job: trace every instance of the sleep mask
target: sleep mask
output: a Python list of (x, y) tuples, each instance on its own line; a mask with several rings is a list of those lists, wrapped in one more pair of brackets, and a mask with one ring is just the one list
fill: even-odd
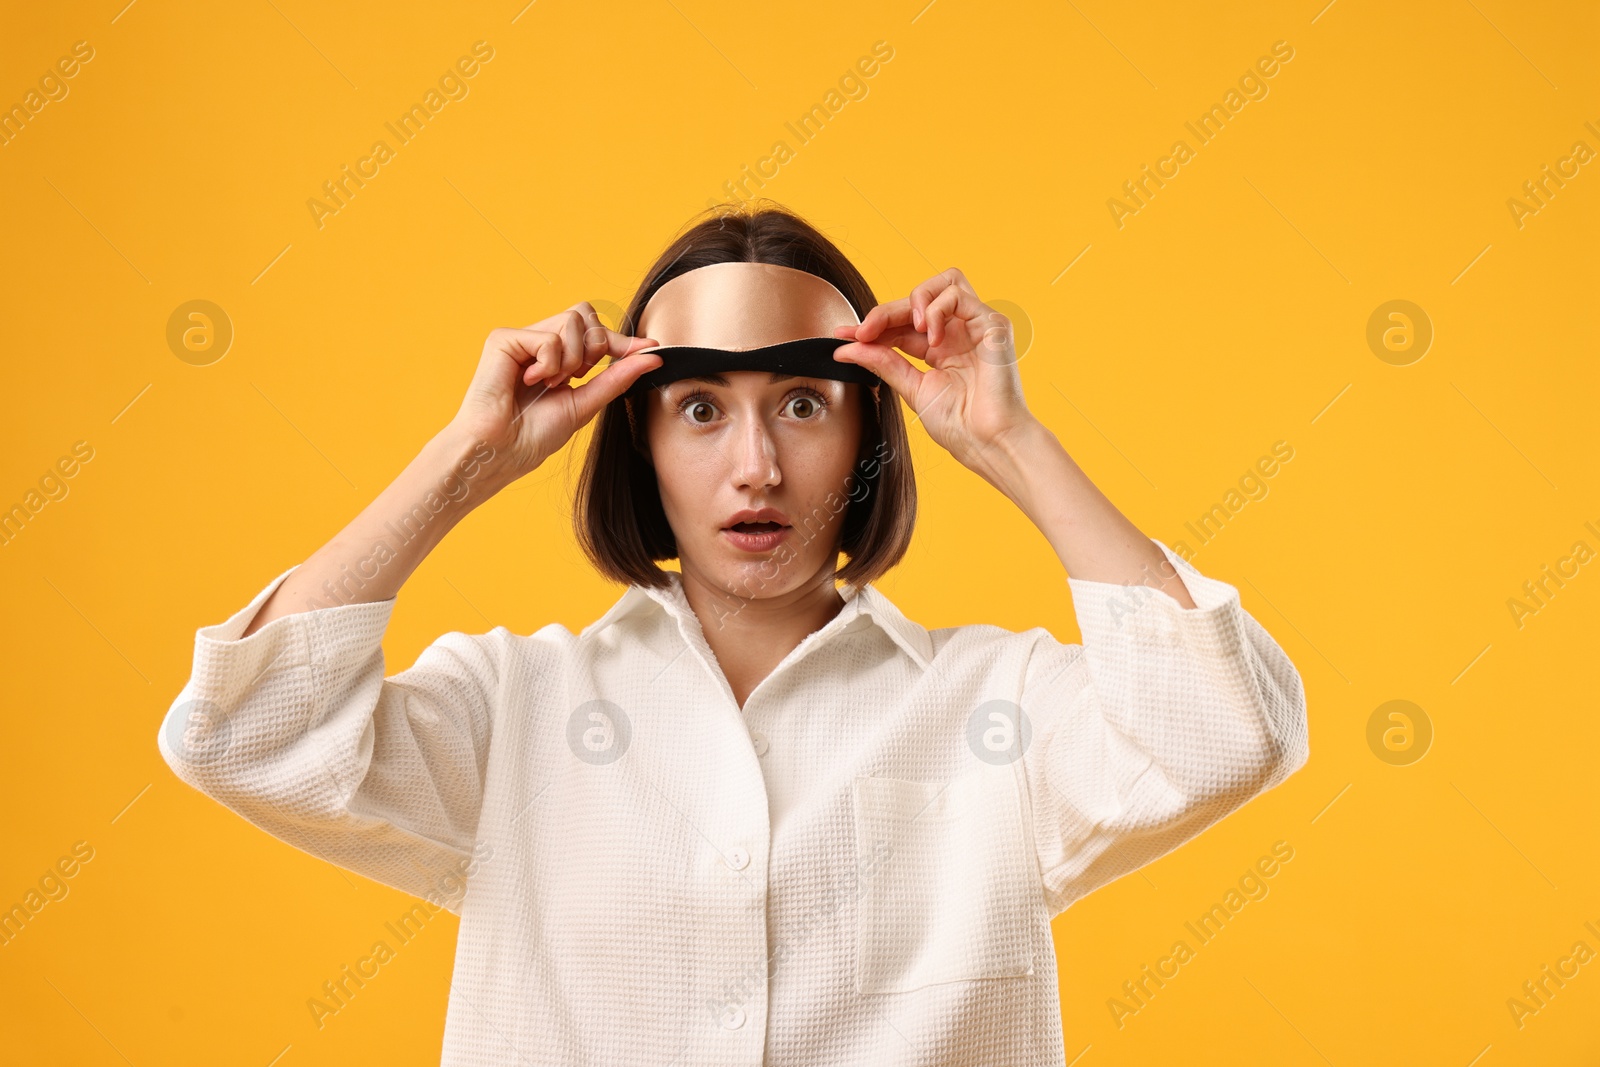
[(835, 326), (860, 324), (860, 318), (843, 292), (821, 277), (798, 269), (766, 263), (720, 262), (688, 270), (661, 285), (643, 307), (633, 334), (661, 342), (636, 353), (657, 353), (663, 364), (639, 377), (624, 395), (636, 400), (648, 390), (681, 379), (738, 370), (754, 370), (875, 385), (883, 380), (865, 367), (832, 359), (833, 351), (852, 340), (831, 336)]

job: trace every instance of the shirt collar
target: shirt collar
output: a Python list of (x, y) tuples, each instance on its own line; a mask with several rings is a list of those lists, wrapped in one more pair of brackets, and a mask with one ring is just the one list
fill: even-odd
[[(932, 641), (927, 630), (906, 616), (870, 582), (860, 587), (846, 581), (838, 589), (846, 603), (838, 615), (826, 625), (825, 630), (844, 630), (853, 626), (856, 619), (863, 618), (876, 625), (921, 668), (926, 669), (933, 659)], [(600, 617), (582, 631), (579, 637), (586, 637), (603, 630), (622, 619), (646, 611), (663, 611), (680, 621), (696, 617), (683, 592), (681, 574), (668, 570), (668, 585), (661, 589), (631, 584), (618, 600)]]

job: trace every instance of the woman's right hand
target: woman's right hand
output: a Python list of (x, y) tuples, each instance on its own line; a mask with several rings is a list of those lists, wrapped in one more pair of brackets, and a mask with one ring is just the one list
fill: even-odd
[[(568, 441), (574, 433), (643, 374), (661, 365), (661, 358), (653, 354), (633, 355), (637, 350), (658, 344), (653, 339), (628, 336), (606, 328), (589, 302), (582, 301), (567, 310), (521, 329), (497, 328), (490, 332), (469, 389), (452, 424), (476, 441), (487, 442), (496, 452), (490, 465), (501, 473), (506, 484), (534, 470)], [(582, 377), (608, 353), (617, 358), (593, 379), (575, 388), (567, 384), (570, 379)]]

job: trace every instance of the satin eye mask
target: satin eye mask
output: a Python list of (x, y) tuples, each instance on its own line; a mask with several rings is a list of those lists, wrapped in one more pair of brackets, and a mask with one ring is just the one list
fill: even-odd
[(832, 359), (835, 349), (852, 341), (831, 335), (836, 326), (859, 324), (860, 318), (844, 294), (829, 282), (806, 271), (765, 263), (723, 262), (692, 269), (662, 284), (642, 309), (634, 334), (661, 342), (638, 352), (659, 354), (663, 365), (641, 376), (624, 395), (634, 401), (650, 390), (681, 379), (738, 370), (754, 370), (875, 385), (882, 380), (865, 367)]

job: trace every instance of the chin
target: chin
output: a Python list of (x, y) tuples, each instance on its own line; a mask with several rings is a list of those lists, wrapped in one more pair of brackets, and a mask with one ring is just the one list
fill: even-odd
[(763, 554), (753, 554), (719, 544), (711, 549), (709, 559), (703, 555), (687, 564), (708, 583), (739, 597), (762, 599), (781, 595), (805, 584), (815, 573), (821, 562), (782, 548)]

